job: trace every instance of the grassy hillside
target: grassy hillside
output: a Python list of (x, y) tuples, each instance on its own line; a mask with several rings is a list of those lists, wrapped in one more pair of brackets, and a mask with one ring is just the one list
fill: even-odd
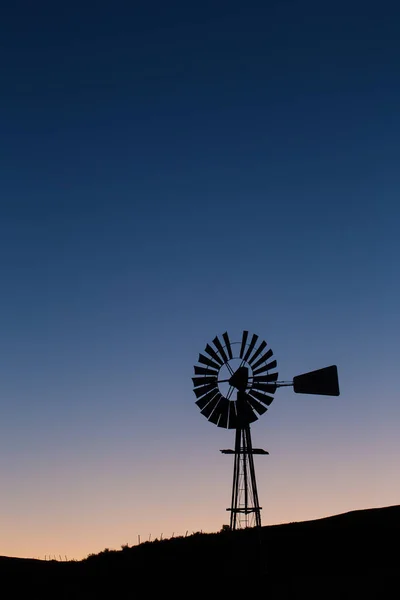
[(150, 542), (117, 551), (105, 551), (79, 562), (63, 563), (0, 557), (0, 573), (3, 583), (10, 582), (14, 593), (8, 597), (57, 598), (136, 598), (146, 593), (150, 598), (171, 593), (176, 597), (206, 595), (211, 598), (229, 594), (232, 598), (255, 592), (258, 597), (276, 599), (304, 596), (319, 598), (394, 598), (400, 596), (399, 542), (400, 526), (400, 506), (356, 511), (319, 520), (213, 534), (195, 534), (189, 537)]

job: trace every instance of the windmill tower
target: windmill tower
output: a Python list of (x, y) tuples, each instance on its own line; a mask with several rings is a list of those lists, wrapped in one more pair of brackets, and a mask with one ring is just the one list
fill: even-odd
[(260, 341), (255, 333), (249, 341), (249, 332), (244, 330), (240, 342), (231, 342), (227, 331), (222, 336), (224, 343), (216, 336), (212, 342), (214, 346), (207, 344), (203, 354), (199, 354), (198, 365), (194, 366), (195, 377), (192, 377), (196, 402), (202, 413), (209, 421), (222, 428), (235, 429), (235, 445), (233, 450), (221, 450), (222, 453), (234, 455), (232, 492), (230, 511), (230, 526), (232, 530), (242, 527), (261, 526), (261, 517), (254, 463), (254, 455), (268, 455), (267, 451), (261, 449), (253, 448), (250, 425), (266, 412), (272, 401), (277, 388), (291, 385), (296, 393), (303, 393), (338, 396), (339, 392), (337, 366), (332, 366), (294, 377), (292, 382), (278, 381), (277, 364), (276, 360), (272, 360), (273, 353), (265, 341)]

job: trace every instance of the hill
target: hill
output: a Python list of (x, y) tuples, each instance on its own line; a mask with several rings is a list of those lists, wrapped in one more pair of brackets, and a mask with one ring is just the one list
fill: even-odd
[(176, 597), (206, 595), (212, 597), (229, 594), (233, 598), (255, 592), (264, 598), (279, 599), (301, 596), (316, 598), (390, 598), (399, 596), (400, 579), (398, 542), (400, 531), (400, 506), (355, 511), (312, 521), (291, 523), (237, 531), (206, 534), (197, 533), (189, 537), (150, 542), (117, 551), (105, 551), (78, 562), (62, 562), (0, 557), (0, 574), (3, 585), (12, 585), (13, 593), (8, 597), (57, 598), (136, 598), (144, 593), (151, 597), (171, 593)]

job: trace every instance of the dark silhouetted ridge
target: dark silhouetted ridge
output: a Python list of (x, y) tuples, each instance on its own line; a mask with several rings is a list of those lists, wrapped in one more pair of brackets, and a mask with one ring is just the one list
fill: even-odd
[(21, 592), (36, 598), (133, 598), (146, 591), (150, 597), (157, 593), (173, 594), (177, 597), (202, 594), (208, 595), (230, 593), (233, 597), (240, 592), (263, 591), (262, 598), (292, 598), (303, 596), (319, 598), (375, 598), (397, 597), (396, 591), (399, 585), (398, 562), (398, 542), (400, 531), (400, 506), (387, 507), (355, 511), (310, 521), (268, 526), (260, 528), (207, 534), (196, 533), (190, 536), (150, 542), (116, 551), (105, 551), (81, 561), (68, 563), (0, 557), (0, 572), (3, 582), (12, 582), (15, 598)]

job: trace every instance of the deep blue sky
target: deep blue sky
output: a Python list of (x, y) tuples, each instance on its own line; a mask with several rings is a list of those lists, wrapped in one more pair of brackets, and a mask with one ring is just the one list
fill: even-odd
[(399, 502), (400, 486), (394, 487), (400, 416), (397, 400), (399, 308), (400, 77), (399, 7), (397, 2), (248, 1), (178, 2), (32, 2), (15, 0), (2, 7), (0, 18), (0, 248), (1, 276), (0, 447), (3, 496), (0, 521), (4, 536), (0, 554), (30, 555), (67, 554), (76, 556), (135, 539), (135, 535), (191, 529), (216, 530), (226, 518), (224, 507), (229, 503), (230, 465), (218, 452), (233, 436), (208, 424), (198, 411), (191, 388), (192, 367), (207, 342), (227, 329), (236, 340), (246, 328), (270, 342), (283, 379), (327, 364), (338, 363), (342, 395), (333, 401), (294, 397), (285, 390), (253, 431), (271, 454), (259, 478), (265, 523), (310, 518), (344, 510)]

